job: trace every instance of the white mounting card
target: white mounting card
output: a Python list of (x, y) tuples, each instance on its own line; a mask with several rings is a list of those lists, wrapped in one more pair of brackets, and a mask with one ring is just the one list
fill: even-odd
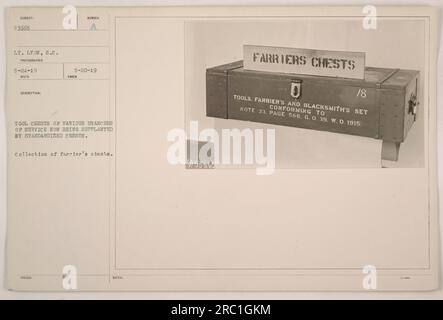
[[(429, 7), (377, 7), (377, 17), (369, 17), (358, 7), (213, 7), (28, 7), (7, 8), (7, 62), (8, 208), (7, 269), (8, 289), (28, 291), (103, 290), (274, 291), (309, 290), (430, 290), (438, 287), (438, 226), (436, 154), (436, 64), (438, 15)], [(365, 78), (339, 80), (329, 77), (241, 69), (244, 45), (365, 53)], [(370, 123), (374, 132), (401, 132), (392, 138), (397, 161), (381, 160), (384, 139), (345, 133), (351, 126), (354, 134), (362, 124)], [(214, 98), (231, 113), (238, 104), (253, 122), (208, 115), (207, 102)], [(314, 121), (340, 126), (343, 130), (312, 130)], [(322, 67), (333, 68), (341, 61), (321, 59)], [(258, 121), (262, 111), (280, 124)], [(394, 114), (385, 126), (378, 120), (387, 116), (380, 109)], [(295, 118), (305, 121), (303, 126), (292, 126), (288, 121)], [(365, 123), (374, 112), (380, 115)], [(419, 76), (410, 82), (409, 75)]]

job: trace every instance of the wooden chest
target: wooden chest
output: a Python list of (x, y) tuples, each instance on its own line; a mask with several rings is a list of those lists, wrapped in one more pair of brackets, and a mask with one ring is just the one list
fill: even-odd
[(400, 143), (404, 141), (416, 118), (418, 102), (418, 71), (395, 69), (366, 67), (364, 80), (245, 70), (242, 60), (237, 62), (206, 69), (206, 115), (212, 117), (250, 121), (354, 135), (383, 140), (382, 159), (397, 160)]

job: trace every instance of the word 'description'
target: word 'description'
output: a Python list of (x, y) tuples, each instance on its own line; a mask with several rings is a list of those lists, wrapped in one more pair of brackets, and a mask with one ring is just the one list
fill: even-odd
[(250, 70), (300, 74), (360, 79), (364, 79), (365, 61), (365, 53), (359, 52), (326, 51), (322, 50), (303, 49), (263, 46), (244, 45), (244, 70)]

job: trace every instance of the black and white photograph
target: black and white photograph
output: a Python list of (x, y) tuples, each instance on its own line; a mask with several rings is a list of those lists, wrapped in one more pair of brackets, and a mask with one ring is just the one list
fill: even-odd
[(378, 18), (375, 25), (361, 23), (361, 19), (346, 17), (314, 17), (310, 18), (246, 19), (186, 22), (186, 103), (188, 121), (198, 121), (201, 125), (217, 129), (228, 128), (275, 129), (276, 168), (330, 168), (381, 167), (392, 168), (423, 167), (424, 157), (426, 114), (423, 88), (425, 73), (425, 26), (423, 21), (415, 18)]

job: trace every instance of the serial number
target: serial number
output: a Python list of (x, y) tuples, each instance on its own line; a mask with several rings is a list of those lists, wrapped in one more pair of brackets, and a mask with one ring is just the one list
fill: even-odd
[(15, 31), (30, 31), (30, 25), (15, 25), (14, 28)]
[(215, 315), (241, 315), (243, 314), (248, 315), (268, 315), (271, 313), (270, 309), (270, 305), (234, 305), (216, 305)]

